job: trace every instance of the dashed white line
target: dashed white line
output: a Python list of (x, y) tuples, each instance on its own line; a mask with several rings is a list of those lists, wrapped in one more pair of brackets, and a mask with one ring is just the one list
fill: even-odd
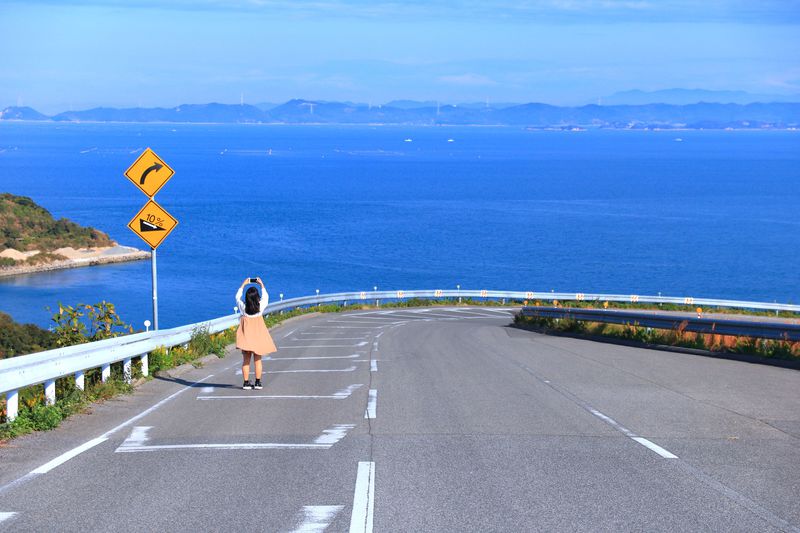
[(370, 389), (369, 392), (367, 408), (365, 412), (364, 418), (371, 419), (376, 419), (377, 389)]
[(304, 506), (297, 519), (298, 525), (289, 533), (322, 533), (330, 524), (343, 507), (342, 505), (319, 505), (317, 506)]
[(639, 436), (610, 417), (592, 408), (588, 410), (595, 416), (599, 418), (619, 431), (636, 442), (659, 454), (661, 456), (668, 459), (677, 459), (678, 457), (667, 450), (644, 438)]
[(12, 518), (13, 517), (18, 513), (14, 512), (0, 512), (0, 523)]
[(667, 450), (646, 439), (642, 437), (630, 437), (635, 441), (650, 449), (661, 456), (668, 459), (677, 459), (678, 457)]
[(370, 363), (370, 371), (372, 372), (376, 372), (378, 371), (377, 366), (377, 360), (371, 360)]
[(371, 533), (373, 528), (374, 491), (375, 481), (375, 462), (359, 462), (356, 481), (350, 527), (350, 533)]
[(44, 474), (80, 454), (108, 440), (107, 437), (98, 437), (66, 452), (32, 471), (31, 474)]

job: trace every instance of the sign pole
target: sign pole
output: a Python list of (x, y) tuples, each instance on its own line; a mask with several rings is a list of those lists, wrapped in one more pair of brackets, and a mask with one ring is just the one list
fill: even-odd
[(128, 224), (129, 228), (151, 247), (153, 326), (154, 331), (159, 330), (158, 311), (157, 274), (157, 256), (156, 249), (177, 225), (178, 221), (154, 201), (154, 196), (173, 175), (175, 171), (148, 147), (123, 174), (150, 199), (147, 202)]
[(151, 254), (152, 276), (152, 286), (153, 320), (153, 327), (154, 331), (159, 329), (158, 324), (158, 312), (157, 289), (157, 278), (156, 255), (156, 249), (152, 248)]

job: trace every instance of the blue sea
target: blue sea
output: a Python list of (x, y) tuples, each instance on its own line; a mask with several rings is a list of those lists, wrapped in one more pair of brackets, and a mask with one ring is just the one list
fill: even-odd
[[(232, 313), (234, 292), (244, 277), (262, 276), (273, 299), (344, 290), (450, 288), (627, 293), (800, 302), (800, 131), (527, 131), (521, 128), (455, 127), (0, 123), (0, 191), (29, 196), (57, 216), (102, 229), (123, 245), (145, 246), (126, 226), (147, 198), (122, 174), (144, 148), (152, 147), (176, 172), (155, 199), (181, 223), (158, 250), (160, 321), (164, 328)], [(48, 306), (106, 301), (115, 303), (123, 319), (139, 327), (150, 315), (150, 263), (140, 262), (60, 271), (0, 280), (0, 308), (20, 321), (49, 325)]]

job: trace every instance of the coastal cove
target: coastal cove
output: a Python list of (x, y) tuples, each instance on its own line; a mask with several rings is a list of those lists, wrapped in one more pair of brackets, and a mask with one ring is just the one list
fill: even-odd
[[(476, 288), (675, 295), (800, 302), (800, 280), (797, 276), (800, 190), (800, 133), (787, 131), (592, 131), (580, 132), (530, 131), (515, 127), (309, 126), (149, 124), (1, 123), (0, 128), (0, 190), (30, 197), (56, 215), (103, 230), (122, 246), (143, 247), (126, 225), (146, 200), (121, 174), (144, 148), (150, 145), (177, 172), (156, 198), (181, 223), (159, 250), (159, 302), (164, 328), (232, 313), (234, 290), (244, 276), (262, 276), (272, 299), (343, 290), (435, 288)], [(48, 325), (48, 306), (113, 301), (123, 319), (139, 327), (150, 314), (150, 270), (148, 262), (135, 262), (17, 276), (0, 280), (0, 308), (19, 321)]]
[(67, 269), (143, 260), (151, 258), (149, 252), (126, 246), (117, 246), (102, 248), (88, 248), (68, 251), (63, 249), (59, 249), (55, 251), (58, 255), (66, 256), (66, 259), (57, 260), (40, 264), (25, 264), (0, 268), (0, 278), (16, 276)]

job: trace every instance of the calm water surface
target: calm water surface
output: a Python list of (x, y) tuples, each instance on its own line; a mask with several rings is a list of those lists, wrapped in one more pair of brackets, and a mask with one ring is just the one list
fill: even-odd
[[(122, 174), (144, 148), (150, 146), (177, 171), (156, 198), (181, 223), (159, 249), (160, 318), (163, 328), (231, 313), (234, 292), (243, 277), (261, 275), (273, 298), (345, 290), (436, 288), (484, 288), (682, 295), (789, 302), (800, 302), (800, 132), (537, 132), (511, 128), (262, 126), (234, 125), (0, 124), (0, 190), (29, 196), (56, 215), (104, 230), (124, 245), (143, 246), (125, 226), (146, 199)], [(0, 308), (22, 321), (48, 325), (47, 305), (107, 300), (116, 303), (122, 318), (139, 326), (150, 314), (150, 262), (140, 262), (32, 275), (0, 281)]]

